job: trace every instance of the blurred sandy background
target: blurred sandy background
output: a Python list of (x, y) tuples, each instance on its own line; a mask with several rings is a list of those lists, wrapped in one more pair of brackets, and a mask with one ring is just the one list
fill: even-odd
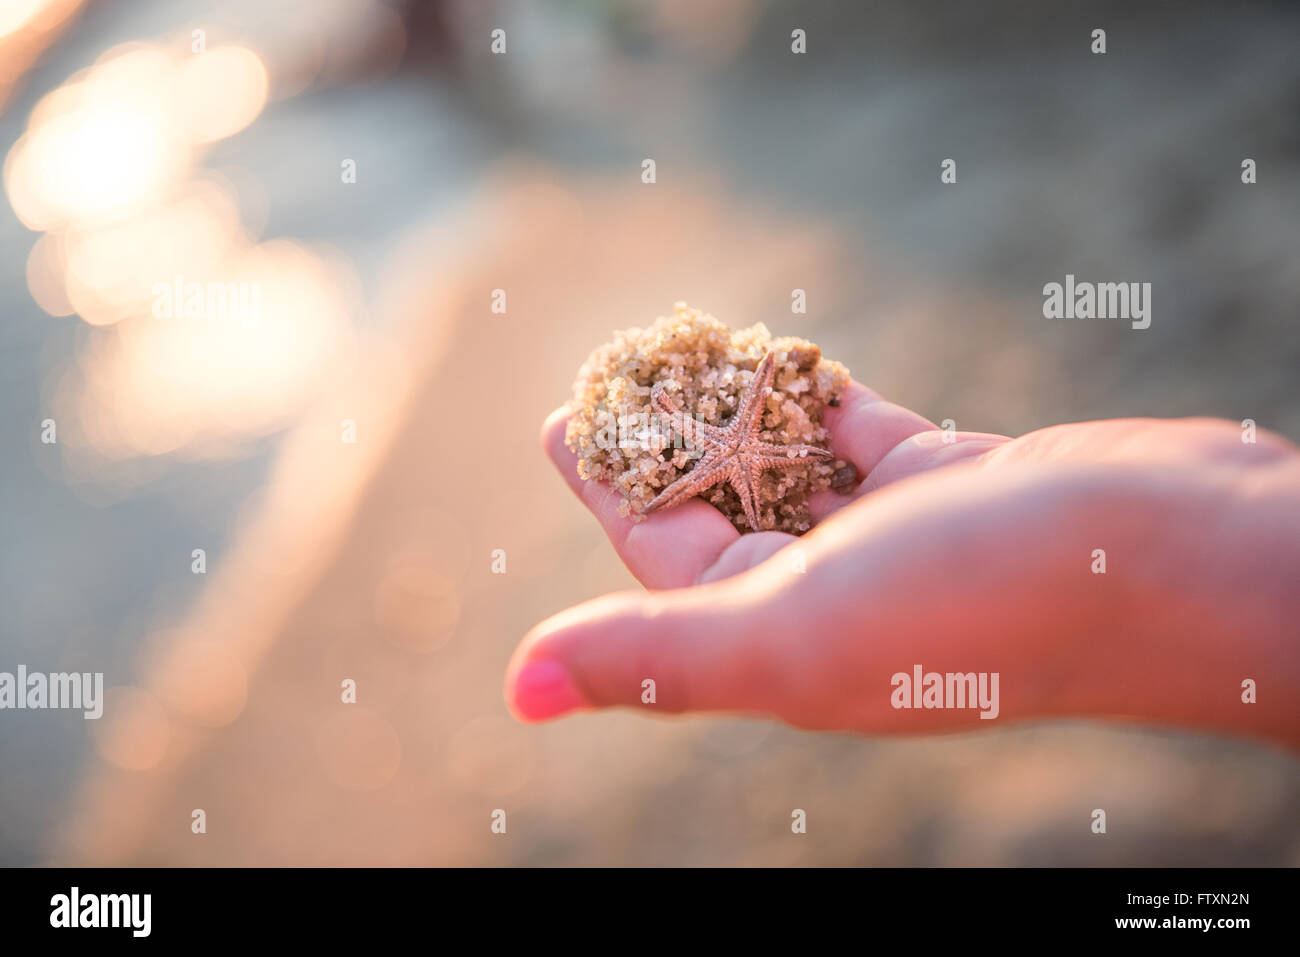
[[(756, 721), (589, 716), (535, 729), (515, 724), (501, 702), (502, 669), (519, 636), (552, 611), (634, 582), (537, 449), (535, 432), (592, 346), (685, 300), (731, 323), (806, 335), (884, 395), (963, 428), (1014, 433), (1065, 420), (1117, 415), (1222, 415), (1300, 438), (1300, 302), (1297, 10), (1285, 4), (1096, 4), (1087, 14), (1035, 5), (688, 3), (168, 2), (9, 0), (0, 24), (0, 140), (7, 155), (0, 218), (0, 528), (0, 669), (104, 671), (111, 690), (101, 722), (59, 712), (0, 712), (0, 864), (1300, 864), (1300, 759), (1250, 742), (1066, 723), (928, 740), (885, 741), (803, 733)], [(1043, 320), (1041, 287), (1070, 272), (1082, 279), (1153, 282), (1153, 326)], [(199, 281), (260, 281), (265, 295), (260, 325), (150, 316), (150, 286), (179, 272)], [(1088, 52), (1093, 27), (1107, 29), (1109, 54)], [(1257, 159), (1259, 184), (1241, 185), (1240, 160)], [(790, 835), (791, 809), (808, 811), (808, 835)], [(940, 186), (939, 163), (957, 159), (958, 184)], [(1090, 834), (1089, 813), (1105, 807), (1110, 833)], [(808, 290), (808, 315), (789, 313), (793, 288)], [(808, 30), (808, 54), (790, 54), (792, 28)], [(493, 28), (507, 30), (506, 55), (487, 52)], [(488, 830), (494, 808), (509, 813), (506, 837)], [(58, 444), (38, 441), (46, 417), (58, 421)], [(344, 678), (357, 681), (357, 705), (339, 703)], [(190, 833), (192, 809), (206, 810), (207, 834)], [(507, 290), (508, 313), (491, 313), (492, 290)], [(640, 182), (645, 157), (656, 159), (658, 183)], [(508, 573), (492, 575), (492, 550), (505, 549)], [(193, 549), (206, 549), (207, 574), (191, 573)], [(356, 183), (341, 182), (343, 160), (356, 160)]]

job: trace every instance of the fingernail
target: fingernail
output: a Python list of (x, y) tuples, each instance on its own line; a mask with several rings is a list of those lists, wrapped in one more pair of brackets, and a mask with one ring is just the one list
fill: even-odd
[(537, 661), (528, 664), (519, 672), (514, 682), (513, 695), (514, 710), (522, 717), (528, 720), (537, 721), (553, 718), (586, 706), (587, 703), (572, 681), (563, 665), (553, 661)]

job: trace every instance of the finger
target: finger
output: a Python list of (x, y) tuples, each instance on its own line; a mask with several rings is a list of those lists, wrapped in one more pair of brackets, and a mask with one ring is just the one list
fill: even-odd
[(714, 563), (699, 576), (698, 583), (703, 584), (720, 580), (743, 572), (763, 562), (787, 546), (798, 541), (797, 536), (784, 532), (765, 531), (738, 536), (738, 540), (728, 546)]
[(814, 521), (820, 522), (869, 492), (893, 481), (937, 467), (976, 457), (1007, 441), (1007, 437), (982, 433), (941, 431), (919, 414), (886, 400), (856, 381), (852, 381), (837, 406), (827, 408), (824, 422), (830, 433), (830, 447), (840, 457), (854, 464), (861, 484), (847, 494), (828, 490), (816, 493), (809, 499), (809, 509)]
[(541, 721), (575, 711), (630, 705), (653, 712), (774, 710), (789, 684), (789, 667), (782, 667), (773, 651), (771, 602), (755, 584), (731, 578), (724, 582), (687, 589), (654, 593), (625, 592), (583, 603), (539, 624), (524, 639), (507, 669), (505, 695), (512, 712), (523, 721)]
[(570, 487), (595, 516), (629, 571), (646, 587), (660, 589), (683, 587), (695, 583), (740, 536), (730, 521), (713, 506), (702, 500), (689, 501), (669, 510), (656, 513), (639, 522), (618, 513), (623, 497), (607, 483), (582, 479), (577, 472), (577, 456), (564, 443), (564, 432), (569, 410), (562, 408), (552, 413), (543, 424), (541, 435), (543, 447)]
[(938, 468), (976, 459), (1009, 441), (1009, 437), (985, 433), (928, 431), (919, 433), (904, 440), (880, 460), (875, 469), (850, 493), (842, 494), (828, 490), (817, 493), (809, 499), (809, 512), (818, 524), (839, 510), (893, 482)]
[(893, 482), (934, 469), (977, 458), (1009, 441), (1009, 437), (989, 433), (930, 431), (916, 434), (902, 441), (882, 459), (855, 492), (854, 497), (859, 497)]
[(826, 489), (815, 493), (807, 499), (809, 512), (815, 524), (822, 522), (828, 517), (847, 505), (851, 504), (856, 498), (852, 491), (847, 493)]
[(902, 441), (921, 432), (936, 430), (936, 426), (917, 413), (888, 401), (856, 381), (852, 381), (841, 397), (838, 405), (826, 408), (823, 422), (830, 434), (830, 445), (833, 453), (856, 466), (859, 478), (869, 475), (883, 458)]

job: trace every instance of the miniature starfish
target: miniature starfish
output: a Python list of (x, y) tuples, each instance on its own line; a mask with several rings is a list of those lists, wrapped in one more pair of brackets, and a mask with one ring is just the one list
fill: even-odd
[(771, 391), (775, 372), (775, 355), (770, 350), (756, 368), (748, 390), (728, 425), (720, 427), (682, 417), (681, 413), (660, 382), (652, 388), (651, 401), (655, 408), (672, 418), (673, 426), (678, 432), (704, 448), (704, 453), (691, 470), (671, 483), (644, 508), (645, 512), (674, 507), (725, 481), (729, 481), (739, 497), (751, 530), (760, 530), (757, 502), (758, 481), (766, 469), (792, 467), (806, 464), (809, 457), (828, 458), (833, 454), (824, 449), (804, 444), (782, 445), (759, 440), (766, 397)]

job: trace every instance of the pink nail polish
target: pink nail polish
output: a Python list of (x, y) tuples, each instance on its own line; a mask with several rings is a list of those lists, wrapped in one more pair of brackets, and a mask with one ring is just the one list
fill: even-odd
[(543, 660), (527, 664), (516, 676), (513, 691), (514, 710), (522, 717), (531, 721), (538, 721), (556, 717), (586, 706), (586, 702), (570, 678), (564, 666), (557, 662)]

